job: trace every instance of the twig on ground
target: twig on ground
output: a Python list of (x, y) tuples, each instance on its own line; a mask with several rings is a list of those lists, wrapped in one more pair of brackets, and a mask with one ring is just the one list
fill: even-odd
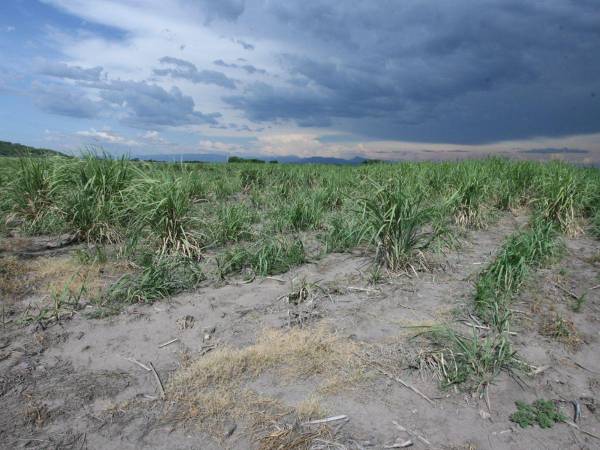
[(159, 376), (151, 362), (147, 362), (150, 367), (150, 371), (151, 370), (157, 383), (157, 387), (158, 387), (161, 399), (165, 399), (165, 391)]
[(345, 415), (338, 415), (336, 416), (332, 416), (327, 418), (314, 420), (302, 423), (302, 425), (308, 425), (321, 424), (336, 421), (343, 420), (347, 420), (349, 416)]
[(492, 411), (491, 406), (489, 398), (489, 384), (486, 384), (484, 391), (484, 396), (486, 405), (488, 409), (488, 411), (491, 415)]
[[(473, 323), (466, 320), (462, 320), (462, 322), (474, 328), (489, 331), (490, 329), (490, 327), (482, 325), (478, 325)], [(518, 333), (509, 331), (508, 334), (511, 335), (518, 335), (516, 334)]]
[(420, 435), (414, 430), (411, 430), (404, 427), (394, 420), (392, 420), (392, 422), (399, 430), (407, 433), (410, 435), (414, 436), (427, 445), (431, 446), (431, 444), (427, 439)]
[(434, 406), (436, 404), (427, 396), (415, 387), (406, 382), (400, 378), (391, 373), (387, 371), (376, 363), (372, 361), (365, 361), (377, 370), (384, 375), (393, 380), (399, 383), (405, 387), (411, 390), (415, 393), (420, 396)]
[(475, 323), (480, 326), (483, 326), (483, 324), (479, 321), (480, 320), (471, 313), (469, 313), (469, 316), (471, 320)]
[(555, 287), (556, 287), (563, 292), (575, 299), (577, 300), (580, 298), (576, 294), (568, 290), (559, 284), (554, 282), (553, 283)]
[(510, 309), (510, 313), (511, 312), (523, 315), (529, 318), (532, 316), (528, 313), (520, 310), (514, 309)]
[(534, 376), (539, 374), (550, 368), (552, 366), (547, 365), (545, 366), (541, 366), (535, 369), (532, 373)]
[(178, 337), (169, 341), (159, 345), (158, 348), (162, 348), (179, 341)]
[(349, 287), (345, 288), (348, 290), (351, 291), (368, 292), (366, 293), (373, 292), (379, 292), (379, 290), (375, 289), (365, 288), (349, 286)]
[(594, 438), (600, 440), (600, 436), (597, 435), (588, 431), (584, 430), (581, 428), (576, 424), (570, 421), (565, 421), (566, 424), (576, 429), (582, 433)]
[(271, 276), (266, 276), (265, 279), (268, 279), (276, 281), (282, 283), (286, 283), (286, 281), (280, 278), (275, 277)]
[(151, 369), (146, 365), (138, 361), (133, 358), (124, 357), (124, 359), (137, 365), (147, 371), (151, 371)]
[(566, 358), (568, 359), (574, 363), (575, 365), (584, 370), (594, 374), (600, 375), (600, 372), (595, 371), (586, 367), (581, 364), (570, 358)]
[(408, 440), (404, 442), (397, 442), (393, 444), (384, 446), (385, 449), (402, 448), (412, 447), (413, 443), (411, 440)]

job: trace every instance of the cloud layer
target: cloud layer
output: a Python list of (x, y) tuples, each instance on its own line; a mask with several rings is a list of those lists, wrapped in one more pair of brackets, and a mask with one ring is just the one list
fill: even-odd
[[(138, 0), (44, 0), (38, 8), (9, 10), (6, 37), (22, 50), (9, 52), (1, 68), (23, 72), (10, 81), (0, 78), (0, 85), (12, 92), (24, 92), (38, 110), (70, 120), (86, 120), (85, 130), (121, 129), (135, 137), (139, 130), (167, 133), (180, 144), (223, 142), (222, 148), (230, 148), (228, 139), (258, 137), (259, 151), (270, 152), (280, 136), (310, 136), (310, 145), (323, 153), (353, 143), (363, 150), (374, 142), (390, 142), (455, 146), (492, 146), (499, 142), (532, 142), (514, 152), (534, 155), (581, 155), (585, 153), (543, 150), (567, 148), (566, 138), (600, 134), (600, 10), (594, 0), (513, 1), (497, 0), (440, 2), (435, 0), (350, 0), (336, 3), (326, 0), (147, 0), (142, 9)], [(13, 26), (10, 21), (26, 23), (19, 13), (38, 19), (29, 29)], [(343, 136), (344, 142), (330, 142), (317, 136)], [(104, 140), (118, 145), (133, 139), (110, 140), (105, 133)], [(540, 144), (542, 139), (553, 139), (551, 148)], [(580, 150), (600, 153), (600, 143), (595, 147)]]

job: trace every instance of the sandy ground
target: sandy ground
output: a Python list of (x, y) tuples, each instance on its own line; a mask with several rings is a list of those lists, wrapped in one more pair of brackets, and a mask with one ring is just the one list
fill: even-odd
[[(387, 278), (377, 285), (368, 284), (369, 257), (358, 255), (330, 255), (274, 278), (258, 278), (252, 282), (233, 281), (221, 286), (207, 283), (197, 290), (151, 305), (134, 305), (115, 317), (94, 320), (78, 315), (44, 329), (34, 324), (21, 327), (11, 322), (0, 330), (0, 448), (179, 449), (257, 448), (242, 422), (231, 426), (227, 437), (212, 438), (193, 422), (181, 423), (166, 419), (164, 412), (170, 406), (158, 398), (154, 375), (133, 362), (152, 363), (164, 384), (185, 361), (201, 358), (208, 350), (226, 345), (238, 348), (253, 344), (264, 328), (310, 327), (321, 322), (342, 338), (385, 348), (389, 354), (415, 349), (410, 326), (448, 321), (456, 322), (472, 304), (474, 278), (492, 259), (505, 237), (523, 224), (523, 219), (505, 216), (487, 230), (468, 232), (461, 248), (447, 253), (433, 273)], [(400, 376), (432, 399), (432, 404), (388, 377), (370, 375), (368, 381), (319, 399), (327, 415), (347, 415), (349, 420), (336, 431), (337, 448), (381, 448), (410, 439), (414, 448), (541, 449), (600, 449), (600, 441), (562, 423), (544, 431), (538, 427), (522, 429), (508, 420), (516, 400), (532, 401), (538, 398), (562, 400), (565, 414), (572, 415), (572, 400), (581, 404), (580, 428), (600, 436), (600, 357), (597, 346), (600, 335), (600, 289), (591, 289), (599, 284), (600, 245), (587, 237), (567, 240), (568, 252), (560, 262), (535, 272), (515, 302), (514, 343), (518, 351), (530, 364), (544, 368), (536, 377), (500, 375), (489, 389), (489, 411), (485, 399), (457, 390), (442, 390), (432, 374), (398, 366)], [(253, 380), (248, 387), (292, 407), (315, 393), (315, 382), (309, 378), (291, 383), (267, 373)], [(283, 300), (302, 281), (315, 284), (328, 293), (303, 310), (296, 310)], [(575, 335), (563, 340), (543, 335), (544, 326), (556, 313), (570, 322)], [(572, 311), (573, 298), (587, 292), (580, 312)], [(393, 420), (412, 432), (401, 432)]]

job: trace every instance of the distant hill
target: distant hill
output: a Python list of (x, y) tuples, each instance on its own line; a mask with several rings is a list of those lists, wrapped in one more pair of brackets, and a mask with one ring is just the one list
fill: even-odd
[[(257, 158), (266, 162), (275, 161), (282, 163), (305, 164), (348, 164), (355, 165), (363, 163), (365, 159), (360, 157), (356, 157), (352, 159), (347, 159), (328, 157), (311, 157), (305, 158), (293, 156), (282, 156), (262, 157), (258, 156)], [(209, 153), (198, 154), (188, 153), (182, 154), (168, 154), (140, 155), (136, 157), (143, 160), (164, 161), (169, 161), (173, 162), (184, 161), (221, 162), (228, 162), (228, 156), (223, 154)], [(239, 157), (231, 156), (235, 161)]]
[(282, 163), (305, 164), (329, 164), (352, 165), (357, 165), (363, 163), (366, 159), (361, 157), (356, 157), (351, 159), (347, 159), (331, 157), (324, 157), (316, 156), (304, 158), (296, 156), (286, 156), (282, 157), (275, 157), (278, 161)]
[(173, 162), (227, 162), (227, 156), (222, 154), (186, 153), (166, 154), (142, 155), (133, 155), (131, 156), (142, 160), (150, 161)]
[(68, 156), (64, 154), (54, 150), (40, 148), (36, 148), (27, 146), (21, 144), (8, 142), (4, 141), (0, 141), (0, 157), (8, 157), (31, 156)]

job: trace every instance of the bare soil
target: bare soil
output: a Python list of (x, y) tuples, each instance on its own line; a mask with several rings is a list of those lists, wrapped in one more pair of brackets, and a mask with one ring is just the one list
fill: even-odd
[[(319, 448), (382, 449), (411, 439), (414, 448), (463, 449), (600, 449), (600, 441), (564, 423), (550, 429), (520, 428), (509, 420), (516, 400), (532, 401), (538, 398), (560, 400), (562, 411), (571, 418), (574, 400), (581, 406), (580, 428), (600, 436), (600, 355), (597, 349), (600, 332), (600, 243), (585, 237), (569, 239), (563, 259), (533, 273), (514, 304), (513, 342), (519, 354), (530, 364), (541, 369), (537, 375), (515, 377), (502, 373), (489, 389), (489, 408), (485, 398), (455, 389), (442, 389), (432, 373), (408, 366), (405, 356), (418, 353), (417, 326), (451, 322), (454, 328), (469, 332), (468, 326), (461, 324), (473, 302), (473, 281), (492, 259), (506, 237), (524, 223), (524, 219), (507, 215), (486, 230), (467, 232), (460, 247), (438, 258), (436, 268), (429, 274), (386, 276), (376, 284), (370, 283), (371, 257), (363, 255), (332, 254), (276, 277), (258, 278), (251, 282), (231, 280), (226, 284), (205, 283), (197, 290), (149, 305), (134, 305), (114, 317), (92, 320), (79, 313), (44, 329), (38, 324), (21, 325), (17, 320), (27, 305), (40, 301), (40, 295), (27, 288), (18, 303), (12, 302), (0, 333), (0, 447), (47, 449), (135, 449), (140, 448), (177, 449), (267, 448), (258, 438), (300, 426), (286, 421), (299, 414), (275, 418), (257, 433), (241, 416), (223, 417), (218, 434), (190, 416), (183, 417), (171, 414), (177, 408), (169, 391), (173, 374), (220, 348), (242, 349), (255, 344), (265, 330), (325, 327), (337, 338), (362, 345), (385, 360), (393, 373), (432, 399), (432, 404), (395, 380), (365, 366), (363, 376), (353, 380), (343, 379), (336, 389), (322, 391), (320, 376), (289, 377), (271, 369), (230, 382), (310, 418), (347, 415), (348, 421), (332, 422), (313, 445)], [(22, 241), (3, 244), (14, 255), (41, 252), (46, 258), (48, 247), (32, 251)], [(168, 394), (162, 401), (154, 374), (135, 362), (154, 367)], [(291, 294), (305, 288), (298, 300)], [(577, 308), (577, 299), (586, 294)], [(394, 422), (410, 431), (401, 431)]]

